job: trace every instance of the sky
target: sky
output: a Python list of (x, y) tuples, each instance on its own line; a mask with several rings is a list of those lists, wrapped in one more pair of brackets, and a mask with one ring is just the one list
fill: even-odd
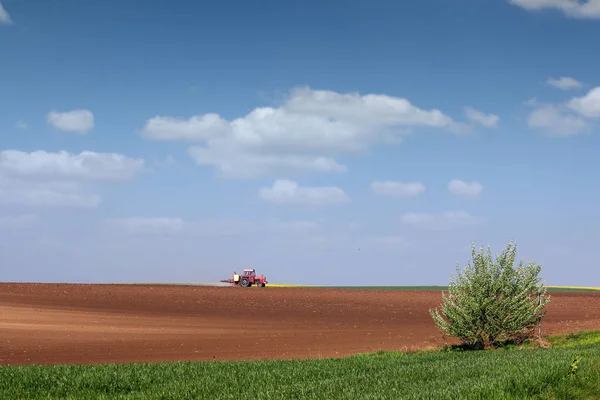
[(500, 253), (511, 239), (518, 247), (518, 259), (543, 264), (542, 276), (546, 284), (600, 286), (600, 180), (600, 0), (415, 0), (409, 1), (309, 0), (301, 2), (220, 0), (211, 3), (186, 0), (0, 0), (0, 281), (55, 282), (202, 282), (224, 279), (245, 268), (254, 268), (271, 282), (328, 285), (443, 285), (470, 260), (472, 244)]

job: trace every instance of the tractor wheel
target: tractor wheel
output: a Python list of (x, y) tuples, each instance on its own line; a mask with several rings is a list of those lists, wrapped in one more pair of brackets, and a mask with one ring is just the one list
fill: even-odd
[(241, 286), (244, 287), (249, 287), (250, 285), (250, 283), (248, 279), (247, 278), (243, 278), (241, 281)]
[(265, 287), (265, 283), (261, 282), (259, 282), (258, 285), (258, 287)]

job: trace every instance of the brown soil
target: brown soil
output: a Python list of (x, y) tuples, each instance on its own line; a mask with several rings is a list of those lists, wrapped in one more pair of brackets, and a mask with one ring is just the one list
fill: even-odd
[[(0, 284), (0, 365), (47, 364), (76, 364), (200, 360), (232, 360), (340, 357), (355, 353), (382, 350), (411, 350), (446, 344), (432, 323), (428, 310), (440, 304), (440, 292), (414, 291), (386, 291), (302, 288), (226, 288), (183, 286), (83, 285), (47, 284)], [(600, 329), (600, 293), (554, 293), (543, 326), (544, 334), (568, 333), (583, 330)]]

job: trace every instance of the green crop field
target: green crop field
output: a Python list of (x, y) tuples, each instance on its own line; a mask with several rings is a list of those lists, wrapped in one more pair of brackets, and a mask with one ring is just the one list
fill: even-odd
[[(311, 286), (309, 287), (322, 288), (353, 289), (370, 290), (385, 290), (428, 291), (444, 291), (449, 288), (446, 286)], [(566, 286), (547, 286), (547, 292), (596, 292), (600, 291), (600, 288), (592, 287)], [(291, 287), (295, 286), (290, 284), (285, 286), (286, 287)], [(284, 287), (283, 285), (278, 286)]]
[(447, 286), (329, 286), (328, 288), (354, 289), (369, 290), (398, 290), (421, 291), (436, 291), (447, 290)]
[[(471, 399), (594, 399), (600, 398), (600, 332), (587, 332), (580, 334), (549, 338), (554, 345), (549, 349), (510, 349), (478, 351), (439, 350), (412, 354), (384, 353), (360, 355), (339, 359), (279, 361), (167, 363), (84, 366), (33, 366), (0, 368), (0, 399), (82, 399), (86, 398), (113, 399), (164, 399), (169, 398), (202, 399)], [(576, 357), (581, 357), (574, 376), (570, 376), (571, 366)]]

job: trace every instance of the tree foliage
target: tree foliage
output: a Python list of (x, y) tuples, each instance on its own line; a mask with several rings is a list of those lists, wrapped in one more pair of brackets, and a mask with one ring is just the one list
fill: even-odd
[(448, 292), (443, 292), (441, 310), (431, 309), (430, 313), (436, 325), (445, 336), (458, 338), (466, 345), (476, 348), (488, 348), (510, 340), (521, 340), (533, 335), (538, 321), (542, 318), (549, 298), (546, 294), (546, 288), (539, 276), (542, 266), (532, 261), (526, 264), (521, 261), (515, 268), (516, 247), (511, 240), (502, 253), (493, 258), (489, 246), (486, 253), (482, 247), (478, 252), (472, 244), (472, 258), (463, 272), (457, 265), (457, 276), (450, 279)]

